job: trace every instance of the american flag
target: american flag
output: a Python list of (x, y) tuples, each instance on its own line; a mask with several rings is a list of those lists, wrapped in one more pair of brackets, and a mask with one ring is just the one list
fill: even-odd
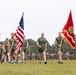
[(22, 46), (23, 45), (24, 35), (24, 21), (23, 17), (24, 13), (23, 13), (19, 23), (19, 27), (18, 25), (16, 32), (15, 31), (14, 35), (17, 40), (16, 51), (18, 52)]

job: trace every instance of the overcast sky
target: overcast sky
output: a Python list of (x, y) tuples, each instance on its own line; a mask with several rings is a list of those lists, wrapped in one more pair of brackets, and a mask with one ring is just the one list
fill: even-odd
[(60, 31), (62, 31), (63, 28), (66, 23), (67, 20), (70, 12), (70, 10), (72, 10), (72, 14), (74, 26), (74, 32), (76, 35), (76, 0), (0, 0), (0, 33), (1, 35), (0, 40), (4, 41), (6, 37), (7, 38), (11, 38), (10, 37), (11, 32), (15, 32), (16, 30), (23, 12), (24, 12), (24, 32), (26, 36), (27, 40), (29, 38), (36, 40), (38, 39), (39, 36), (40, 38), (41, 32), (43, 32), (45, 33), (45, 37), (49, 42), (52, 45), (53, 44), (55, 39), (58, 35), (59, 30)]

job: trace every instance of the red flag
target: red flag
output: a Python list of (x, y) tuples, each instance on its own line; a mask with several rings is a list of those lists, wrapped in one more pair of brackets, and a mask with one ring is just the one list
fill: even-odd
[(73, 49), (75, 48), (75, 44), (74, 31), (74, 27), (72, 17), (72, 15), (71, 10), (67, 21), (62, 31), (62, 33), (67, 41)]
[(18, 52), (22, 46), (24, 37), (24, 24), (23, 15), (22, 13), (21, 21), (20, 19), (19, 25), (15, 33), (14, 32), (14, 36), (15, 36), (17, 40), (16, 51)]

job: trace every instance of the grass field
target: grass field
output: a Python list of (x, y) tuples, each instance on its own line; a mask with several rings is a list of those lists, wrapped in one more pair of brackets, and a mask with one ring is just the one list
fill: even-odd
[(48, 63), (49, 64), (44, 64), (42, 61), (42, 64), (39, 64), (38, 61), (28, 61), (25, 63), (19, 63), (17, 64), (13, 63), (15, 64), (10, 64), (6, 62), (1, 64), (0, 65), (0, 75), (76, 75), (76, 60), (65, 60), (64, 59), (63, 64), (59, 64), (58, 65), (57, 60), (51, 60), (47, 61)]

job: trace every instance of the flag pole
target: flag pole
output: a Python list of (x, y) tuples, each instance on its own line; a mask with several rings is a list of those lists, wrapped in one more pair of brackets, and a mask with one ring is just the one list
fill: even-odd
[(62, 33), (61, 38), (62, 36), (59, 48), (59, 52), (61, 49), (62, 43), (64, 36)]
[[(63, 39), (61, 39), (61, 42), (59, 48), (59, 52), (61, 49)], [(63, 37), (62, 36), (62, 38), (63, 38)]]

